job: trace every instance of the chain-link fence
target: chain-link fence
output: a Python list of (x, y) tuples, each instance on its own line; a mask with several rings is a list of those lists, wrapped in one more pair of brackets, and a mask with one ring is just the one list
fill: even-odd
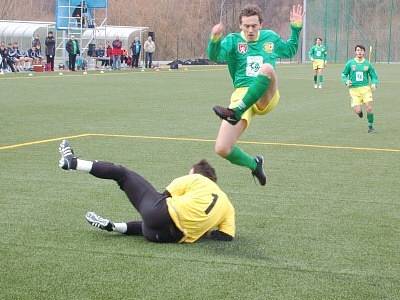
[(372, 46), (372, 51), (371, 60), (375, 62), (400, 62), (400, 0), (316, 0), (306, 0), (306, 6), (307, 16), (306, 16), (305, 37), (305, 43), (303, 46), (302, 57), (303, 61), (308, 59), (307, 53), (313, 44), (316, 37), (321, 37), (328, 50), (328, 61), (335, 62), (342, 62), (354, 56), (354, 46), (357, 44), (363, 44), (368, 52)]

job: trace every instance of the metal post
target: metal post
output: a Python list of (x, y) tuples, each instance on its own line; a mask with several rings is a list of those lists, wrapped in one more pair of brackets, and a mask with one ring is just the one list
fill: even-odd
[[(305, 63), (306, 55), (306, 39), (307, 21), (307, 12), (304, 16), (303, 25), (302, 44), (302, 57), (301, 59), (302, 63)], [(307, 0), (303, 0), (303, 11), (305, 11), (306, 13), (307, 6)]]
[(335, 44), (335, 50), (334, 61), (336, 64), (337, 60), (338, 43), (338, 39), (339, 23), (339, 13), (340, 3), (341, 2), (337, 1), (336, 22), (336, 27)]
[(391, 53), (391, 48), (392, 30), (392, 19), (394, 7), (394, 0), (392, 0), (391, 5), (390, 15), (389, 28), (388, 46), (388, 63), (390, 63)]

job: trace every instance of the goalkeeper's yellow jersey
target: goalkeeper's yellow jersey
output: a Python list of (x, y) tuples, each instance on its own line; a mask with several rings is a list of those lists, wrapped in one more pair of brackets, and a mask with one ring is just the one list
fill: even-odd
[(167, 200), (168, 211), (176, 226), (183, 232), (184, 236), (180, 242), (193, 243), (209, 231), (213, 229), (217, 229), (234, 237), (235, 233), (235, 211), (233, 206), (225, 193), (219, 188), (217, 184), (205, 176), (198, 174), (192, 174), (177, 178), (170, 183), (166, 189), (171, 195)]

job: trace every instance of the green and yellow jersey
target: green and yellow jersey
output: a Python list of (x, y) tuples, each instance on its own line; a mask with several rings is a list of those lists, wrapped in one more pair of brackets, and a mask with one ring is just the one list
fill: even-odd
[(367, 86), (371, 83), (372, 84), (378, 84), (378, 77), (376, 73), (375, 69), (369, 61), (365, 59), (359, 60), (356, 58), (354, 58), (349, 60), (346, 64), (341, 76), (344, 83), (348, 80), (350, 80), (351, 84), (350, 88), (355, 88), (360, 87)]
[(296, 53), (298, 48), (299, 34), (301, 30), (301, 26), (297, 26), (292, 23), (291, 28), (292, 29), (290, 38), (286, 41), (281, 38), (278, 34), (270, 30), (260, 30), (256, 41), (247, 41), (243, 32), (239, 33), (232, 33), (223, 38), (209, 40), (207, 51), (210, 60), (217, 62), (226, 62), (235, 88), (250, 86), (257, 76), (262, 64), (268, 63), (275, 67), (276, 59), (281, 58), (292, 58)]
[(184, 234), (181, 242), (193, 243), (206, 233), (213, 229), (217, 229), (222, 232), (234, 237), (235, 233), (235, 211), (233, 206), (225, 193), (219, 188), (217, 184), (205, 176), (198, 174), (192, 174), (177, 178), (170, 183), (166, 189), (171, 195), (167, 200), (168, 211), (175, 224)]
[(312, 61), (317, 59), (322, 60), (325, 62), (326, 62), (327, 58), (327, 51), (324, 45), (314, 45), (309, 51), (309, 59)]

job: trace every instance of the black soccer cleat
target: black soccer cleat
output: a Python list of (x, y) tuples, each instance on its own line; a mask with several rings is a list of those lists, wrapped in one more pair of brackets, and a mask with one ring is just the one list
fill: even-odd
[(85, 216), (86, 219), (89, 224), (102, 230), (111, 231), (113, 231), (114, 225), (110, 220), (103, 218), (95, 213), (93, 212), (87, 212)]
[(234, 110), (220, 106), (215, 106), (214, 105), (213, 110), (217, 116), (218, 116), (222, 119), (228, 122), (232, 125), (235, 125), (241, 120), (236, 118)]
[(361, 118), (363, 118), (363, 111), (362, 110), (358, 113), (356, 114)]
[(373, 127), (369, 127), (371, 128), (368, 128), (368, 133), (375, 133), (375, 129)]
[(75, 158), (73, 149), (71, 147), (68, 141), (67, 140), (63, 140), (59, 146), (59, 152), (61, 156), (60, 160), (59, 161), (59, 167), (65, 170), (70, 170), (72, 167), (72, 162), (73, 158)]
[(257, 165), (256, 169), (253, 172), (252, 170), (252, 175), (257, 178), (259, 182), (262, 186), (266, 185), (267, 178), (264, 169), (264, 160), (263, 156), (259, 155), (258, 154), (255, 158)]

